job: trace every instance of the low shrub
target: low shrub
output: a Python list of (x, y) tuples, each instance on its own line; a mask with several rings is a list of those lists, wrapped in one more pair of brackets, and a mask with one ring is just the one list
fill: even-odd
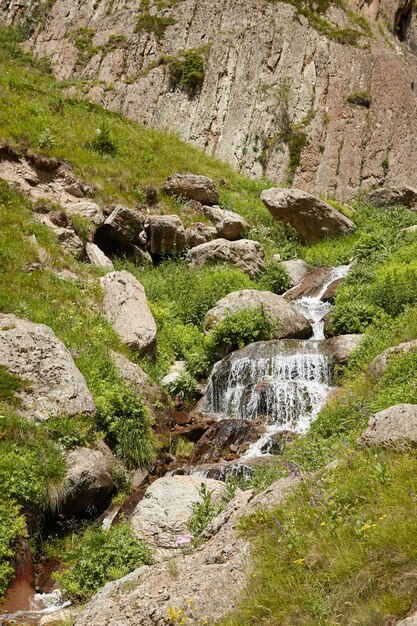
[(291, 285), (289, 276), (284, 267), (278, 263), (274, 262), (271, 262), (266, 265), (265, 271), (259, 280), (259, 286), (262, 288), (279, 295), (287, 291)]
[(208, 337), (208, 347), (216, 350), (224, 346), (230, 351), (242, 348), (247, 345), (253, 342), (272, 339), (276, 335), (279, 326), (279, 322), (272, 322), (265, 312), (262, 306), (258, 308), (246, 310), (240, 312), (226, 317), (216, 324)]
[(169, 76), (170, 83), (173, 88), (178, 88), (187, 93), (190, 97), (194, 97), (201, 89), (204, 82), (205, 74), (205, 68), (204, 57), (194, 50), (189, 50), (180, 58), (171, 59), (168, 64)]

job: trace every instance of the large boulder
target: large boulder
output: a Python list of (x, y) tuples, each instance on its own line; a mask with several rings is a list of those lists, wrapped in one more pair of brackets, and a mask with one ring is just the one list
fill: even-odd
[(158, 256), (163, 256), (177, 254), (183, 251), (186, 246), (186, 236), (184, 227), (180, 218), (176, 215), (153, 215), (149, 217), (149, 248), (151, 255)]
[(135, 508), (131, 521), (133, 531), (136, 537), (146, 543), (154, 551), (154, 557), (158, 560), (174, 555), (179, 550), (178, 539), (188, 533), (186, 523), (192, 515), (192, 504), (203, 501), (200, 492), (203, 485), (219, 498), (225, 491), (225, 485), (221, 482), (194, 476), (166, 476), (154, 482), (149, 488), (144, 497)]
[(402, 449), (417, 445), (417, 405), (413, 404), (399, 404), (377, 413), (370, 419), (368, 426), (363, 432), (360, 439), (360, 443), (380, 447)]
[(163, 403), (163, 393), (159, 386), (151, 379), (141, 367), (131, 361), (126, 357), (118, 352), (112, 351), (111, 356), (117, 371), (121, 379), (136, 393), (140, 396), (143, 401), (153, 412), (155, 405)]
[(323, 289), (324, 285), (331, 279), (333, 268), (319, 267), (305, 274), (300, 283), (295, 286), (285, 293), (284, 296), (287, 300), (297, 300), (304, 297), (317, 297)]
[(409, 342), (405, 342), (393, 347), (387, 349), (377, 356), (373, 360), (369, 366), (368, 370), (370, 374), (376, 377), (380, 377), (384, 375), (389, 365), (390, 357), (403, 353), (404, 354), (417, 351), (417, 340), (413, 340)]
[(144, 231), (145, 217), (143, 213), (128, 208), (122, 205), (117, 205), (110, 215), (105, 221), (100, 230), (106, 236), (124, 245), (133, 244), (137, 245), (144, 236)]
[(156, 348), (156, 325), (152, 314), (147, 303), (145, 291), (142, 285), (133, 275), (126, 271), (110, 272), (100, 280), (104, 292), (103, 307), (106, 318), (122, 341), (139, 352), (153, 356)]
[(290, 225), (296, 231), (303, 242), (309, 244), (315, 243), (327, 237), (345, 234), (353, 232), (356, 228), (354, 223), (330, 205), (303, 191), (296, 189), (271, 188), (262, 192), (261, 199), (273, 217), (277, 220)]
[(290, 280), (290, 286), (293, 287), (299, 284), (304, 278), (308, 273), (308, 265), (304, 260), (300, 259), (294, 259), (292, 260), (280, 262), (281, 267), (283, 267), (287, 274)]
[(182, 612), (187, 624), (197, 626), (206, 623), (216, 623), (228, 613), (235, 610), (252, 570), (250, 543), (239, 531), (240, 517), (260, 508), (279, 506), (293, 491), (297, 484), (295, 479), (283, 478), (272, 485), (264, 492), (254, 497), (252, 491), (240, 492), (210, 524), (202, 537), (207, 541), (193, 552), (178, 555), (173, 570), (173, 561), (140, 568), (120, 580), (110, 583), (93, 598), (75, 622), (75, 626), (111, 626), (137, 626), (150, 626), (167, 623), (168, 611)]
[(189, 267), (193, 269), (199, 269), (207, 264), (215, 264), (230, 263), (235, 265), (241, 269), (252, 278), (258, 277), (265, 270), (264, 255), (263, 248), (259, 242), (250, 240), (242, 240), (231, 242), (224, 239), (217, 239), (200, 245), (190, 250), (187, 255), (186, 260)]
[(175, 174), (167, 179), (164, 185), (163, 190), (170, 195), (180, 198), (197, 201), (204, 205), (214, 205), (218, 203), (219, 199), (219, 194), (213, 181), (205, 176), (187, 174), (183, 175), (179, 174)]
[(86, 515), (92, 518), (105, 509), (109, 499), (114, 489), (114, 484), (112, 476), (112, 467), (118, 463), (109, 448), (102, 442), (98, 442), (95, 449), (79, 447), (69, 452), (66, 457), (67, 471), (58, 499), (58, 506), (61, 512), (67, 516), (76, 517)]
[(242, 448), (246, 449), (248, 445), (256, 440), (259, 436), (256, 424), (252, 420), (232, 419), (223, 419), (211, 426), (197, 443), (192, 456), (191, 463), (212, 463), (217, 461), (229, 453), (237, 454), (240, 453)]
[(205, 215), (211, 219), (215, 224), (218, 237), (233, 241), (237, 240), (243, 237), (245, 232), (249, 229), (248, 223), (238, 214), (229, 210), (225, 210), (216, 205), (211, 207), (207, 206), (203, 207)]
[(106, 270), (111, 271), (115, 268), (112, 262), (96, 244), (89, 242), (85, 246), (86, 255), (88, 259), (91, 264)]
[(23, 401), (22, 414), (35, 420), (45, 420), (54, 415), (63, 414), (70, 416), (79, 414), (90, 415), (96, 413), (92, 396), (83, 377), (77, 368), (70, 353), (50, 328), (42, 324), (36, 324), (12, 315), (0, 314), (0, 365), (4, 366), (13, 374), (28, 382), (31, 387), (20, 390), (17, 394)]
[(417, 189), (405, 185), (400, 187), (384, 187), (376, 189), (367, 194), (362, 200), (362, 201), (373, 205), (378, 208), (387, 208), (392, 206), (401, 205), (417, 212)]
[(341, 365), (346, 365), (348, 362), (354, 350), (359, 346), (365, 335), (363, 334), (349, 334), (345, 335), (339, 335), (326, 339), (324, 343), (326, 352), (332, 359), (334, 363)]
[(189, 248), (192, 248), (207, 242), (211, 241), (217, 237), (217, 231), (215, 227), (199, 222), (195, 222), (189, 226), (186, 230), (186, 241)]
[(274, 339), (297, 338), (301, 339), (310, 337), (312, 333), (312, 328), (310, 323), (302, 314), (298, 312), (282, 297), (271, 292), (266, 291), (248, 290), (242, 290), (230, 294), (218, 301), (214, 306), (206, 315), (204, 323), (206, 331), (210, 331), (219, 321), (230, 315), (246, 310), (256, 309), (262, 306), (268, 318), (273, 322), (279, 322)]
[(65, 207), (66, 210), (69, 215), (74, 215), (79, 216), (97, 225), (102, 224), (105, 220), (104, 215), (99, 206), (94, 202), (90, 200), (82, 200), (66, 204)]

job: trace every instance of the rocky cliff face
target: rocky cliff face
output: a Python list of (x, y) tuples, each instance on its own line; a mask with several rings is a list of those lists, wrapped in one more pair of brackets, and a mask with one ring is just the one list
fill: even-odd
[[(72, 91), (82, 90), (89, 98), (144, 124), (176, 131), (180, 136), (233, 165), (236, 169), (254, 176), (266, 175), (280, 183), (289, 180), (304, 190), (347, 200), (362, 189), (383, 184), (417, 184), (417, 162), (414, 157), (414, 138), (417, 132), (416, 100), (417, 88), (417, 14), (411, 0), (349, 0), (350, 13), (331, 4), (328, 13), (317, 18), (305, 0), (292, 0), (302, 11), (285, 2), (258, 0), (177, 0), (164, 2), (127, 0), (57, 0), (46, 5), (18, 0), (1, 0), (0, 17), (5, 21), (31, 20), (34, 27), (27, 45), (38, 54), (50, 56), (59, 79), (78, 79)], [(204, 61), (204, 81), (200, 68)]]

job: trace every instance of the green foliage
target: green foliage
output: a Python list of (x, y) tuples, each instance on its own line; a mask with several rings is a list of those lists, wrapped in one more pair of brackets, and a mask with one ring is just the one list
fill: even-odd
[(148, 12), (146, 12), (138, 16), (136, 23), (135, 32), (140, 33), (145, 32), (149, 33), (153, 33), (158, 40), (160, 40), (164, 37), (166, 29), (177, 22), (174, 19), (169, 17), (161, 17), (157, 15), (153, 15)]
[(215, 495), (214, 491), (209, 489), (206, 484), (202, 483), (199, 492), (200, 500), (196, 502), (192, 503), (192, 514), (187, 523), (187, 527), (194, 538), (200, 537), (209, 524), (226, 506), (235, 496), (236, 486), (234, 483), (229, 481), (224, 492), (220, 497)]
[(169, 77), (172, 88), (178, 88), (187, 93), (190, 97), (194, 97), (201, 89), (204, 81), (205, 74), (204, 61), (204, 57), (195, 50), (188, 50), (179, 58), (171, 59), (168, 63)]
[(75, 545), (64, 557), (69, 568), (56, 576), (60, 588), (66, 597), (76, 604), (88, 599), (105, 584), (122, 577), (140, 566), (151, 563), (150, 553), (144, 544), (136, 539), (128, 523), (122, 523), (106, 531), (101, 528), (88, 529), (81, 537), (75, 538)]
[(266, 269), (258, 281), (260, 287), (279, 295), (287, 291), (290, 287), (290, 279), (284, 267), (278, 263), (274, 262), (271, 262), (266, 265)]
[(20, 513), (19, 507), (7, 501), (0, 500), (0, 603), (4, 596), (13, 573), (13, 569), (10, 564), (10, 560), (14, 552), (13, 547), (19, 536), (26, 536), (26, 531), (25, 522), (23, 517)]
[(93, 45), (93, 40), (95, 33), (95, 31), (89, 28), (80, 28), (70, 34), (70, 39), (78, 51), (78, 57), (77, 61), (83, 68), (99, 50), (99, 48)]
[(51, 418), (42, 424), (41, 426), (47, 436), (59, 446), (67, 451), (79, 447), (90, 447), (95, 441), (97, 437), (96, 426), (93, 419), (85, 416), (78, 417), (78, 416), (69, 417), (65, 416), (61, 416)]
[(370, 93), (366, 92), (354, 92), (356, 93), (349, 94), (346, 100), (348, 104), (364, 107), (369, 109), (371, 105), (372, 101), (372, 97)]
[(23, 380), (19, 377), (11, 373), (4, 365), (0, 365), (0, 403), (4, 402), (14, 407), (22, 407), (22, 400), (15, 394), (22, 390), (29, 390), (30, 386), (28, 382)]
[(181, 375), (168, 385), (168, 391), (171, 397), (176, 399), (186, 406), (192, 406), (198, 397), (198, 392), (195, 378), (189, 372), (182, 372)]
[(111, 135), (108, 127), (104, 121), (97, 130), (94, 138), (89, 145), (94, 150), (102, 155), (106, 155), (115, 156), (117, 152), (117, 144)]
[(230, 315), (224, 318), (217, 323), (209, 335), (210, 343), (215, 350), (224, 346), (230, 351), (242, 348), (247, 345), (256, 341), (269, 340), (276, 336), (279, 328), (279, 324), (271, 321), (265, 312), (263, 306), (257, 308), (245, 310), (235, 314)]

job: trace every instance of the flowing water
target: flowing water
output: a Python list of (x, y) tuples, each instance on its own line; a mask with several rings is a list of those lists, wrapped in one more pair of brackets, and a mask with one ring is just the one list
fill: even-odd
[(229, 418), (252, 420), (264, 418), (267, 431), (256, 443), (252, 444), (242, 460), (259, 456), (272, 435), (282, 431), (291, 431), (297, 433), (305, 433), (316, 418), (328, 395), (332, 382), (332, 371), (330, 357), (321, 350), (322, 342), (324, 338), (324, 317), (332, 310), (332, 305), (321, 300), (328, 286), (336, 280), (347, 275), (350, 266), (342, 266), (334, 269), (318, 294), (314, 297), (303, 297), (291, 304), (311, 322), (313, 329), (313, 338), (307, 341), (285, 340), (254, 344), (229, 356), (226, 368), (223, 360), (215, 366), (208, 382), (207, 412), (216, 415), (218, 419)]

